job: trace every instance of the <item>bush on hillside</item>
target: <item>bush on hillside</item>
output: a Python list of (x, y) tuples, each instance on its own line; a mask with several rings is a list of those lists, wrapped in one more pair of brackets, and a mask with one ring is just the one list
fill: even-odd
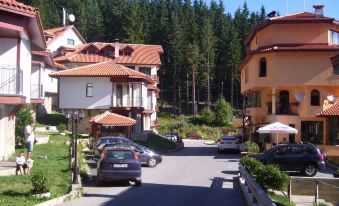
[(215, 117), (215, 116), (214, 112), (210, 109), (206, 107), (201, 111), (200, 116), (201, 121), (205, 123), (210, 125), (214, 123)]
[(232, 123), (233, 114), (233, 110), (231, 106), (225, 99), (221, 98), (216, 102), (215, 111), (215, 119), (214, 121), (216, 125), (225, 126), (230, 125), (231, 121)]
[(49, 192), (48, 183), (48, 181), (46, 171), (44, 171), (40, 169), (37, 169), (33, 174), (31, 178), (31, 181), (33, 186), (32, 193), (35, 194), (41, 194)]
[(269, 189), (277, 190), (281, 191), (286, 190), (287, 187), (290, 181), (290, 178), (287, 173), (279, 170), (278, 166), (274, 165), (266, 165), (260, 169), (260, 173), (259, 171), (256, 176), (256, 180), (266, 192), (268, 188)]

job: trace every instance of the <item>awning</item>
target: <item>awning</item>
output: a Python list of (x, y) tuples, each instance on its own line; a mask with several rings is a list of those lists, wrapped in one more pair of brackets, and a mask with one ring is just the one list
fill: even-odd
[(89, 120), (92, 123), (96, 123), (105, 126), (132, 126), (136, 124), (136, 120), (135, 120), (131, 118), (127, 117), (114, 113), (112, 113), (108, 111), (107, 111), (102, 114), (98, 115), (94, 117)]
[(260, 128), (258, 130), (259, 133), (291, 133), (295, 134), (298, 133), (298, 130), (294, 128), (287, 125), (283, 124), (279, 122), (275, 122), (275, 123), (270, 124)]

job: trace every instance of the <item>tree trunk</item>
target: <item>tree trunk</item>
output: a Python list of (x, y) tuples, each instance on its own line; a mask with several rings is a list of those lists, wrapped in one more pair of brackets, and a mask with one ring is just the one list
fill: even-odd
[(234, 105), (233, 94), (234, 92), (234, 81), (233, 68), (231, 68), (231, 105), (233, 109)]
[(193, 110), (193, 117), (195, 117), (197, 112), (196, 106), (196, 102), (195, 87), (195, 72), (193, 68), (192, 73), (192, 100), (193, 108), (192, 106)]
[(189, 79), (188, 72), (186, 72), (186, 113), (189, 113)]
[(176, 96), (177, 90), (176, 92), (177, 88), (175, 87), (177, 87), (176, 83), (177, 84), (176, 80), (177, 82), (176, 67), (176, 62), (175, 57), (173, 62), (174, 64), (173, 80), (173, 104), (172, 106), (173, 110), (173, 114), (175, 118), (176, 116), (176, 112), (177, 98), (177, 94)]

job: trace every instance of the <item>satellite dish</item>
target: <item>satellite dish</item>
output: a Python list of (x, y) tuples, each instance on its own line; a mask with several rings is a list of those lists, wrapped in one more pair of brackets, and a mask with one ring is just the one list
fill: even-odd
[(74, 22), (75, 20), (75, 16), (73, 14), (69, 14), (68, 16), (68, 20), (71, 22)]
[(328, 94), (327, 96), (327, 100), (331, 102), (333, 102), (335, 98), (333, 94)]
[(296, 92), (295, 94), (295, 98), (298, 103), (299, 103), (304, 99), (304, 95), (300, 92)]

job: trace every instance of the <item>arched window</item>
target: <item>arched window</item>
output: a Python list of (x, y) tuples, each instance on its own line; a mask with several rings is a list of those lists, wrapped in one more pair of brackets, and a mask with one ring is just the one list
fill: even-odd
[(93, 84), (91, 83), (87, 83), (86, 86), (86, 97), (93, 97)]
[(314, 89), (314, 90), (311, 91), (311, 106), (319, 106), (320, 104), (320, 93), (319, 91)]
[(267, 73), (267, 65), (266, 58), (261, 58), (259, 64), (259, 77), (266, 77)]

